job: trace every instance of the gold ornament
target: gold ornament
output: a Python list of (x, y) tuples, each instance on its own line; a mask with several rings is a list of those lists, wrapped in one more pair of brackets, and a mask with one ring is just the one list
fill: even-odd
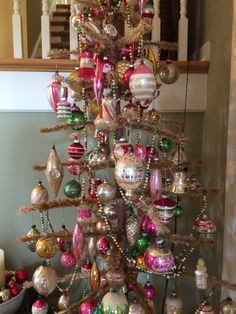
[(181, 171), (180, 171), (173, 173), (173, 175), (174, 178), (170, 189), (172, 193), (179, 194), (184, 194), (186, 191), (187, 185), (186, 180), (186, 176), (185, 172)]
[(136, 265), (140, 267), (145, 268), (144, 256), (142, 255), (138, 255), (136, 258)]
[(89, 111), (89, 118), (90, 120), (94, 120), (97, 116), (99, 112), (100, 108), (100, 107), (97, 102), (95, 98), (94, 100), (92, 100), (89, 104), (88, 113)]
[(90, 284), (92, 289), (94, 290), (98, 290), (100, 287), (100, 272), (96, 261), (94, 261), (91, 269), (90, 278)]
[(117, 67), (118, 79), (119, 83), (123, 85), (124, 83), (124, 73), (129, 69), (130, 63), (125, 59), (122, 60), (117, 63)]
[(145, 314), (145, 310), (143, 308), (139, 303), (135, 302), (131, 303), (129, 305), (129, 310), (128, 314)]
[(47, 189), (43, 186), (41, 181), (39, 181), (38, 185), (32, 190), (31, 195), (31, 204), (35, 206), (34, 207), (41, 209), (46, 203), (47, 205), (48, 199), (48, 193)]
[(104, 234), (108, 232), (109, 231), (109, 227), (111, 228), (111, 226), (108, 226), (104, 221), (98, 221), (96, 224), (96, 228), (99, 233)]
[[(40, 235), (40, 232), (37, 230), (36, 225), (33, 225), (27, 234), (27, 236), (31, 237), (35, 236)], [(30, 240), (26, 242), (27, 247), (28, 247), (31, 252), (35, 252), (35, 248), (37, 240)]]
[(158, 64), (157, 59), (154, 52), (153, 52), (152, 48), (148, 47), (147, 50), (146, 56), (148, 60), (152, 63), (154, 73), (156, 72), (157, 66)]
[(46, 174), (48, 184), (55, 198), (56, 198), (63, 178), (63, 173), (64, 173), (62, 164), (58, 156), (55, 146), (53, 146), (50, 151), (49, 157), (48, 159), (47, 166), (45, 172), (45, 176)]
[(32, 281), (34, 289), (40, 294), (47, 296), (51, 293), (53, 292), (56, 287), (57, 281), (58, 281), (58, 277), (55, 270), (50, 266), (43, 266), (45, 265), (38, 267), (35, 271), (32, 278)]
[(144, 122), (151, 124), (157, 124), (160, 118), (160, 113), (157, 111), (153, 109), (147, 112), (145, 112), (144, 117)]
[(58, 308), (61, 310), (69, 309), (68, 308), (70, 304), (70, 300), (69, 296), (64, 293), (60, 296), (60, 297), (58, 301)]
[(178, 146), (173, 153), (170, 159), (174, 164), (178, 166), (178, 165), (182, 165), (187, 159), (186, 155), (184, 151), (183, 147)]
[(46, 239), (42, 238), (38, 240), (36, 244), (36, 253), (42, 258), (48, 259), (54, 257), (58, 250), (58, 246), (57, 241), (53, 238), (48, 238)]

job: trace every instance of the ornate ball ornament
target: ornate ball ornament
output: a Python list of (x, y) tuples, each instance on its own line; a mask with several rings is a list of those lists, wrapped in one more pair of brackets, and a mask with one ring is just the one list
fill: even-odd
[(115, 166), (115, 177), (117, 182), (120, 187), (126, 191), (126, 196), (132, 196), (132, 192), (139, 188), (140, 186), (143, 182), (145, 175), (145, 162), (141, 159), (137, 158), (132, 152), (128, 152), (128, 153), (121, 157), (117, 162)]
[(76, 260), (72, 252), (63, 252), (61, 256), (60, 261), (61, 265), (66, 268), (71, 268), (75, 266), (76, 264)]
[(193, 228), (196, 231), (200, 238), (207, 239), (215, 239), (216, 231), (216, 227), (213, 221), (206, 216), (208, 215), (203, 215), (202, 219), (201, 217), (195, 220)]
[(165, 66), (164, 66), (160, 69), (159, 76), (161, 81), (166, 84), (170, 84), (174, 83), (178, 80), (179, 76), (179, 71), (178, 67), (174, 64), (173, 65), (172, 61), (168, 59), (166, 62)]
[(31, 310), (32, 310), (32, 314), (47, 314), (48, 312), (48, 303), (42, 298), (41, 298), (37, 300), (33, 303)]
[(42, 258), (49, 259), (55, 256), (59, 248), (58, 249), (58, 244), (55, 238), (40, 238), (36, 243), (36, 252), (38, 256)]
[(86, 226), (91, 223), (92, 223), (93, 218), (93, 214), (91, 208), (90, 210), (90, 205), (86, 202), (83, 198), (79, 206), (78, 207), (77, 218), (77, 222), (82, 226)]
[(105, 277), (110, 287), (114, 289), (118, 289), (118, 290), (124, 286), (125, 280), (125, 274), (123, 270), (119, 269), (111, 269), (106, 272)]
[(145, 314), (145, 311), (143, 307), (138, 303), (136, 302), (132, 302), (134, 303), (130, 303), (129, 306), (129, 310), (128, 314)]
[(100, 237), (97, 241), (97, 251), (101, 254), (105, 254), (109, 251), (111, 247), (109, 238), (107, 236), (104, 236)]
[(140, 230), (142, 233), (146, 233), (150, 235), (153, 235), (157, 233), (158, 232), (158, 228), (157, 226), (147, 214), (144, 214), (141, 219), (140, 222)]
[(137, 158), (141, 159), (145, 159), (147, 154), (146, 153), (146, 147), (144, 145), (140, 144), (136, 144), (134, 148), (134, 153)]
[(61, 310), (69, 309), (68, 308), (70, 304), (70, 298), (67, 294), (63, 293), (58, 300), (58, 308)]
[(126, 224), (126, 234), (128, 242), (131, 248), (132, 247), (133, 247), (137, 240), (140, 234), (140, 222), (139, 218), (135, 215), (132, 215), (127, 219)]
[(150, 100), (153, 98), (156, 91), (156, 81), (153, 73), (142, 61), (137, 67), (134, 71), (130, 78), (129, 84), (130, 90), (134, 97), (134, 98), (143, 103), (148, 100)]
[(176, 202), (172, 199), (166, 194), (162, 194), (161, 198), (158, 200), (154, 201), (154, 206), (157, 210), (158, 209), (160, 221), (167, 224), (174, 215), (174, 209), (176, 206)]
[(55, 73), (52, 78), (53, 80), (51, 84), (47, 86), (46, 90), (47, 96), (48, 101), (51, 107), (54, 112), (57, 112), (57, 104), (60, 100), (59, 95), (59, 91), (62, 85), (61, 83), (62, 77), (63, 76), (60, 76), (58, 72), (55, 72)]
[(9, 300), (11, 297), (11, 295), (9, 289), (4, 289), (0, 291), (0, 304), (5, 302)]
[(31, 195), (31, 204), (35, 206), (33, 207), (42, 208), (43, 206), (43, 205), (47, 204), (48, 200), (48, 193), (47, 189), (43, 186), (41, 181), (39, 181), (38, 185), (32, 190)]
[(136, 265), (140, 267), (145, 268), (144, 256), (140, 254), (140, 255), (137, 256), (135, 260), (136, 261)]
[(163, 240), (157, 240), (157, 244), (147, 248), (144, 254), (144, 259), (146, 267), (154, 272), (159, 273), (165, 273), (171, 271), (171, 270), (174, 265), (174, 258), (171, 252), (165, 245), (165, 241)]
[(220, 306), (221, 312), (219, 313), (224, 314), (235, 314), (236, 312), (236, 303), (229, 297), (226, 298), (226, 299), (221, 302)]
[(83, 157), (84, 153), (84, 148), (82, 144), (77, 140), (75, 140), (73, 144), (70, 144), (67, 151), (68, 151), (68, 154), (70, 158), (77, 160)]
[(117, 313), (122, 314), (128, 314), (129, 309), (128, 308), (128, 303), (127, 299), (125, 295), (121, 293), (111, 291), (106, 294), (105, 295), (102, 300), (102, 313), (105, 314)]
[(97, 191), (97, 193), (101, 202), (106, 203), (106, 202), (111, 200), (115, 198), (117, 190), (116, 191), (116, 186), (113, 184), (108, 183), (107, 180), (104, 180), (104, 182), (98, 186)]
[(124, 59), (118, 62), (116, 66), (116, 68), (118, 75), (118, 80), (120, 84), (123, 84), (124, 82), (124, 80), (123, 80), (125, 72), (129, 69), (130, 64), (129, 61), (127, 61), (124, 57)]
[(45, 265), (38, 267), (35, 271), (32, 278), (32, 281), (34, 289), (40, 294), (46, 296), (53, 292), (56, 287), (57, 281), (58, 281), (58, 277), (55, 270), (50, 266), (43, 266)]
[(91, 167), (102, 167), (106, 164), (108, 160), (108, 156), (107, 156), (106, 152), (104, 152), (99, 148), (95, 148), (95, 150), (94, 150), (90, 153), (88, 158), (88, 162)]
[(148, 281), (147, 281), (144, 286), (144, 288), (145, 294), (148, 299), (153, 300), (155, 296), (156, 292), (154, 286)]
[[(79, 176), (81, 173), (81, 168), (80, 166), (75, 164), (70, 164), (72, 165), (67, 166), (67, 169), (69, 173), (70, 174), (74, 176)], [(74, 161), (74, 159), (69, 158), (69, 161)]]
[(117, 216), (116, 203), (114, 202), (112, 202), (108, 204), (103, 208), (105, 209), (103, 209), (105, 214), (108, 219), (115, 219)]
[(182, 312), (182, 300), (178, 297), (177, 297), (175, 292), (171, 292), (173, 293), (168, 297), (166, 298), (165, 303), (166, 313), (169, 314), (181, 314)]
[(80, 305), (79, 312), (81, 314), (93, 314), (98, 304), (97, 300), (94, 298), (89, 300), (88, 300), (84, 302)]
[(133, 146), (124, 138), (120, 138), (118, 142), (115, 143), (113, 149), (113, 154), (116, 162), (120, 157), (121, 157), (127, 153), (128, 152), (133, 152)]
[(72, 198), (76, 198), (80, 196), (81, 190), (81, 185), (77, 180), (73, 179), (69, 181), (65, 184), (64, 189), (64, 194), (67, 196), (65, 197)]
[(139, 235), (139, 237), (136, 241), (135, 246), (139, 253), (144, 253), (150, 244), (151, 244), (152, 240), (150, 236), (148, 234), (144, 233), (143, 234), (142, 233), (140, 237)]
[(214, 314), (216, 313), (213, 306), (211, 305), (206, 305), (202, 307), (202, 308), (199, 312), (199, 314)]
[(162, 152), (163, 152), (167, 153), (171, 151), (173, 147), (173, 145), (172, 141), (168, 138), (163, 138), (159, 140), (157, 146), (158, 144), (158, 149)]
[[(59, 248), (62, 251), (60, 252), (70, 251), (72, 241), (71, 240), (68, 236), (68, 238), (66, 238), (62, 236), (63, 237), (58, 237), (57, 240)], [(65, 235), (69, 235), (69, 231), (67, 230), (65, 225), (62, 225), (61, 232), (65, 233), (63, 234)]]
[[(40, 233), (36, 227), (36, 225), (33, 225), (27, 234), (27, 236), (31, 237), (32, 236), (40, 235)], [(35, 248), (37, 240), (30, 240), (26, 242), (27, 247), (28, 247), (31, 252), (35, 252)]]

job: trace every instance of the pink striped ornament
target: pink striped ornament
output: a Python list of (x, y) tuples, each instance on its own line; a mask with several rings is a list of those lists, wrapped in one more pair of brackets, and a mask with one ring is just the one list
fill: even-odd
[(83, 146), (79, 141), (75, 140), (73, 144), (69, 145), (68, 149), (68, 153), (69, 157), (76, 160), (82, 158), (84, 154), (84, 148)]

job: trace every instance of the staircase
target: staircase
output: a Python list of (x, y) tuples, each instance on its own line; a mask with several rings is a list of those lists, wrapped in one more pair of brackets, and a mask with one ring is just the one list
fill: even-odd
[(69, 50), (70, 48), (69, 26), (70, 10), (70, 5), (62, 4), (60, 5), (56, 5), (56, 9), (53, 13), (51, 19), (50, 26), (51, 45), (51, 49), (65, 49)]

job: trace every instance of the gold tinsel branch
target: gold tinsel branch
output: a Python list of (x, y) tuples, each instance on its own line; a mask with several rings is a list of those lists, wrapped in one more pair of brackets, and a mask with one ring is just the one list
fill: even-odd
[(62, 123), (55, 125), (51, 127), (48, 127), (40, 128), (40, 132), (43, 133), (47, 133), (61, 131), (69, 129), (75, 127), (77, 127), (85, 125), (93, 125), (93, 121), (80, 121), (82, 122), (74, 123)]
[(143, 20), (140, 20), (140, 21), (136, 27), (131, 31), (126, 34), (121, 40), (121, 46), (125, 45), (129, 45), (133, 43), (138, 42), (141, 37), (147, 33), (151, 32), (152, 28), (152, 25)]

